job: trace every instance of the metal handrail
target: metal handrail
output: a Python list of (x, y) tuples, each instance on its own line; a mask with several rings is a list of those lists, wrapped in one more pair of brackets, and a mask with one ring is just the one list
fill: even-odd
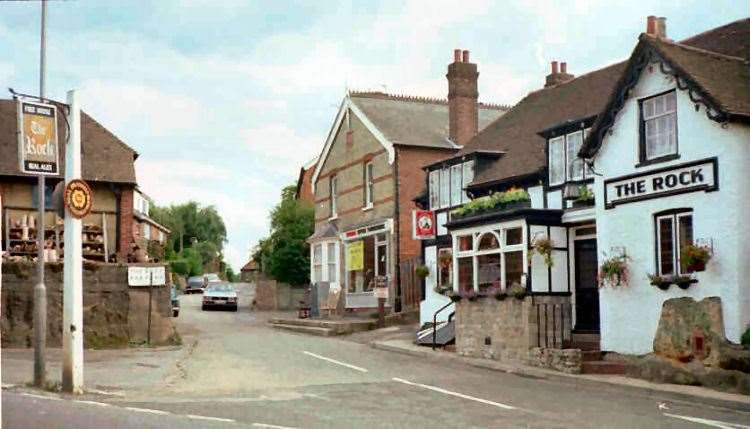
[(437, 317), (438, 314), (454, 303), (455, 302), (451, 301), (436, 311), (433, 315), (433, 323), (432, 330), (433, 328), (432, 339), (432, 349), (434, 350), (436, 349), (436, 345)]

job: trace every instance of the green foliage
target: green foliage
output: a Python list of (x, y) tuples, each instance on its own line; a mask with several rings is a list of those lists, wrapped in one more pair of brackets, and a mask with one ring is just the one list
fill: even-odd
[(595, 199), (595, 195), (593, 191), (586, 185), (581, 185), (579, 188), (579, 195), (576, 201), (581, 202), (587, 202), (592, 201)]
[(548, 267), (552, 267), (554, 263), (552, 256), (552, 253), (554, 246), (551, 240), (547, 237), (543, 237), (534, 240), (532, 244), (533, 251), (537, 253), (543, 257), (545, 263)]
[(599, 275), (599, 286), (604, 287), (610, 285), (614, 287), (619, 286), (626, 285), (628, 281), (628, 263), (630, 259), (625, 253), (607, 258), (601, 265)]
[(425, 265), (420, 265), (416, 267), (415, 268), (415, 273), (418, 277), (423, 278), (424, 278), (428, 277), (430, 272), (429, 268)]
[(189, 271), (188, 276), (195, 276), (203, 274), (203, 260), (200, 254), (196, 249), (190, 248), (186, 248), (181, 255), (188, 263)]
[(741, 343), (746, 349), (750, 350), (750, 324), (746, 329), (741, 338)]
[(524, 189), (516, 188), (512, 188), (504, 192), (498, 192), (491, 195), (472, 200), (454, 211), (453, 213), (457, 215), (462, 216), (478, 213), (495, 209), (501, 209), (512, 203), (530, 201), (530, 196)]
[(511, 286), (509, 290), (508, 291), (508, 295), (514, 297), (518, 299), (523, 299), (526, 295), (526, 288), (518, 284), (514, 284), (516, 285)]
[(311, 204), (295, 200), (296, 185), (286, 186), (282, 191), (281, 202), (274, 207), (271, 212), (271, 231), (269, 236), (259, 241), (252, 255), (253, 259), (259, 262), (263, 272), (275, 279), (289, 284), (304, 284), (309, 282), (309, 246), (305, 240), (314, 232), (314, 208)]
[(234, 272), (232, 268), (228, 266), (224, 271), (226, 280), (230, 282), (237, 282), (238, 280), (238, 276)]
[(680, 257), (683, 267), (692, 270), (697, 266), (704, 266), (711, 258), (711, 249), (708, 245), (691, 244), (681, 247)]
[(184, 276), (187, 276), (189, 273), (190, 267), (187, 260), (183, 259), (175, 259), (170, 262), (171, 272)]

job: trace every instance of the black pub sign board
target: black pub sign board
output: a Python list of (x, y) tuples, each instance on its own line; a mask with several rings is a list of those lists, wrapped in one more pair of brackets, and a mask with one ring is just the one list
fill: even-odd
[(702, 191), (713, 191), (718, 189), (718, 165), (716, 157), (706, 159), (625, 176), (605, 180), (604, 185), (605, 208), (611, 209), (618, 205), (633, 202), (689, 192)]

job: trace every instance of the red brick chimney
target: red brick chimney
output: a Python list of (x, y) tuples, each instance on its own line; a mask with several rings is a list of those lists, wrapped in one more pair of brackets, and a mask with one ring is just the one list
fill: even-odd
[(657, 17), (652, 15), (647, 17), (647, 24), (646, 33), (653, 36), (663, 39), (667, 39), (666, 26), (666, 17)]
[(477, 65), (469, 62), (469, 51), (457, 49), (454, 52), (454, 62), (449, 64), (447, 76), (449, 91), (448, 95), (449, 113), (449, 137), (456, 145), (465, 145), (478, 131), (478, 90), (477, 86), (478, 76)]
[(561, 62), (558, 70), (558, 61), (551, 61), (551, 73), (546, 76), (545, 88), (560, 84), (572, 80), (575, 76), (571, 74), (567, 73), (567, 62)]

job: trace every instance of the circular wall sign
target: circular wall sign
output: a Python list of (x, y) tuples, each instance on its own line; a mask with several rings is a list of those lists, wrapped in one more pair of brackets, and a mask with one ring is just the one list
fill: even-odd
[(90, 213), (92, 206), (92, 192), (89, 186), (85, 181), (78, 179), (74, 179), (66, 185), (64, 196), (64, 201), (69, 213), (75, 218), (81, 219)]

